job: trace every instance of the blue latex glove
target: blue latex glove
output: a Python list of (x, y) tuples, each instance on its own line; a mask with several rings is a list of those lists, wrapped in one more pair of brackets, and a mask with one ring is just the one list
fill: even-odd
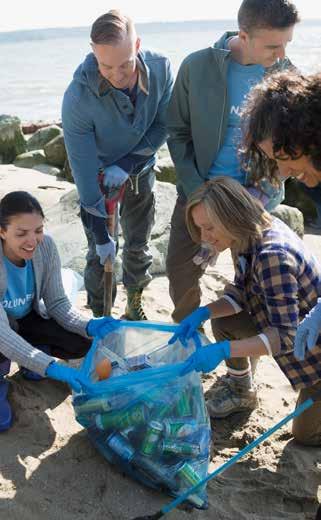
[(315, 347), (318, 337), (321, 332), (321, 298), (318, 298), (318, 302), (314, 308), (310, 311), (302, 321), (298, 327), (294, 343), (294, 354), (297, 359), (303, 361), (307, 352)]
[(110, 166), (105, 168), (104, 171), (104, 176), (103, 183), (105, 187), (109, 189), (118, 188), (124, 184), (128, 178), (129, 177), (128, 173), (118, 166), (116, 165), (112, 165)]
[(200, 371), (205, 373), (210, 372), (216, 368), (222, 361), (230, 358), (230, 341), (226, 340), (225, 341), (211, 344), (204, 347), (197, 348), (195, 352), (187, 359), (186, 364), (181, 373), (181, 375), (185, 375), (193, 370)]
[(120, 327), (121, 320), (110, 317), (103, 317), (99, 318), (94, 318), (90, 320), (87, 325), (86, 329), (88, 336), (92, 337), (97, 336), (102, 339), (109, 333), (115, 330)]
[(187, 346), (187, 340), (191, 339), (194, 333), (202, 323), (210, 318), (210, 309), (206, 306), (202, 306), (194, 311), (181, 322), (176, 333), (172, 337), (167, 344), (172, 344), (179, 339), (184, 346)]
[(56, 380), (68, 383), (74, 391), (79, 392), (82, 390), (82, 387), (85, 387), (87, 382), (85, 378), (78, 369), (62, 365), (56, 362), (53, 362), (47, 367), (46, 374), (49, 377)]
[(104, 244), (100, 245), (96, 244), (96, 252), (100, 259), (100, 265), (104, 265), (108, 257), (109, 257), (112, 263), (114, 263), (116, 255), (116, 245), (115, 241), (111, 238), (110, 237), (110, 241)]

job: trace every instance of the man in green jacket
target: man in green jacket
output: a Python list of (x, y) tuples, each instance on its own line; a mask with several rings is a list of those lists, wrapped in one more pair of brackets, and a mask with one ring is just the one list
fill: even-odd
[[(296, 7), (289, 0), (243, 0), (238, 13), (239, 32), (227, 32), (214, 46), (193, 53), (184, 60), (178, 73), (168, 111), (169, 148), (176, 170), (178, 196), (172, 219), (167, 261), (167, 272), (169, 279), (171, 297), (175, 307), (173, 318), (177, 323), (199, 306), (201, 295), (199, 282), (206, 261), (210, 256), (205, 247), (201, 249), (192, 241), (185, 223), (185, 207), (188, 196), (205, 181), (214, 176), (229, 175), (245, 185), (260, 199), (269, 211), (282, 201), (283, 191), (263, 180), (259, 186), (251, 186), (251, 172), (243, 170), (237, 148), (241, 138), (240, 117), (243, 102), (251, 88), (260, 82), (268, 74), (291, 67), (291, 63), (285, 56), (286, 45), (292, 39), (293, 29), (299, 18)], [(228, 361), (228, 376), (222, 385), (218, 385), (209, 411), (212, 417), (224, 417), (234, 412), (246, 409), (253, 409), (256, 405), (256, 391), (253, 385), (250, 359), (240, 358)]]

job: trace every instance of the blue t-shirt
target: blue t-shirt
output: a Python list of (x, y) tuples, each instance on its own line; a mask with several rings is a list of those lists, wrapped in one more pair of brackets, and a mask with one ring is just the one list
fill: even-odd
[(243, 103), (251, 88), (260, 82), (263, 78), (265, 70), (263, 66), (259, 65), (242, 65), (231, 59), (229, 63), (227, 75), (227, 81), (228, 101), (230, 108), (227, 131), (226, 132), (223, 144), (209, 171), (209, 177), (222, 175), (231, 177), (244, 184), (246, 175), (241, 169), (238, 154), (238, 149), (241, 139), (240, 116)]
[(7, 274), (7, 290), (2, 301), (3, 308), (9, 316), (19, 319), (27, 315), (31, 310), (33, 301), (35, 294), (35, 280), (32, 262), (31, 260), (27, 260), (24, 266), (20, 267), (14, 264), (4, 256), (4, 263)]

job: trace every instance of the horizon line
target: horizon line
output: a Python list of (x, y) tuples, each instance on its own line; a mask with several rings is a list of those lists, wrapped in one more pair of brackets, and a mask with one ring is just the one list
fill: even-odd
[[(202, 23), (207, 22), (207, 23), (228, 21), (229, 22), (233, 21), (236, 23), (238, 22), (232, 18), (227, 18), (223, 18), (209, 19), (202, 19), (176, 20), (159, 20), (139, 22), (135, 22), (135, 26), (136, 25), (169, 24), (182, 23)], [(0, 29), (0, 34), (8, 34), (26, 32), (41, 31), (45, 30), (82, 29), (90, 28), (92, 25), (77, 25), (75, 26), (55, 26), (26, 28), (14, 29)], [(321, 22), (321, 17), (319, 18), (307, 18), (301, 21), (300, 24), (307, 22)]]

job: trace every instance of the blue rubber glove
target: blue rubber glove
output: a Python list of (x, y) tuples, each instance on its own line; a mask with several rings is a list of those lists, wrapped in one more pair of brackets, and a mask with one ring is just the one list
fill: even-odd
[(79, 392), (86, 386), (86, 380), (82, 374), (77, 369), (60, 364), (56, 362), (53, 362), (47, 367), (46, 374), (49, 377), (56, 380), (68, 383), (74, 391)]
[(103, 183), (105, 187), (109, 189), (118, 188), (124, 184), (128, 178), (129, 177), (128, 173), (118, 166), (116, 165), (112, 165), (110, 166), (105, 168), (104, 171), (104, 176)]
[(203, 347), (197, 348), (195, 352), (187, 359), (186, 364), (181, 373), (181, 375), (185, 375), (194, 370), (205, 373), (210, 372), (216, 368), (222, 361), (230, 358), (230, 341), (226, 340), (225, 341), (211, 344)]
[(92, 337), (97, 336), (102, 339), (109, 333), (115, 330), (120, 327), (121, 320), (110, 317), (103, 317), (99, 318), (94, 318), (90, 320), (87, 325), (86, 329), (88, 336)]
[(298, 327), (294, 343), (294, 354), (297, 359), (301, 361), (304, 360), (306, 353), (314, 348), (316, 344), (318, 337), (321, 332), (321, 298), (318, 298), (318, 302), (314, 308), (310, 311), (302, 321)]
[(115, 241), (111, 238), (110, 237), (110, 241), (104, 244), (100, 245), (96, 244), (96, 252), (100, 259), (100, 265), (104, 265), (108, 257), (112, 261), (110, 262), (114, 263), (116, 255), (116, 245)]
[(194, 333), (202, 323), (210, 318), (210, 309), (206, 306), (202, 306), (194, 311), (181, 322), (176, 333), (172, 337), (167, 344), (172, 344), (179, 339), (184, 346), (187, 346), (187, 340), (191, 339)]

